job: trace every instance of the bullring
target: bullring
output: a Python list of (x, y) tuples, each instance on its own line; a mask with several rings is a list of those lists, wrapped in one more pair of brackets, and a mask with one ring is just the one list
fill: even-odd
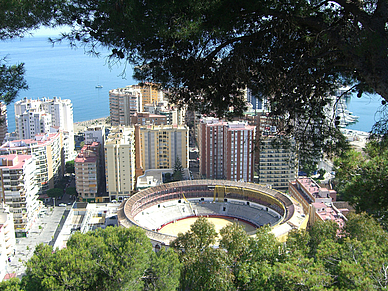
[[(144, 229), (154, 246), (168, 245), (177, 237), (162, 233), (161, 229), (167, 224), (174, 223), (179, 220), (194, 216), (225, 217), (241, 220), (252, 225), (257, 228), (267, 224), (272, 227), (272, 231), (281, 241), (291, 229), (305, 227), (307, 220), (302, 208), (295, 200), (283, 193), (258, 184), (221, 180), (187, 180), (164, 184), (143, 190), (132, 196), (123, 202), (118, 209), (118, 217), (119, 225), (126, 227), (137, 226)], [(254, 235), (254, 231), (248, 234)]]

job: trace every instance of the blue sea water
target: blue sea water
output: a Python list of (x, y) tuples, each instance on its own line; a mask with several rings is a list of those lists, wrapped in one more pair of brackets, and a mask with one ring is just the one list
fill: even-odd
[[(45, 97), (51, 98), (55, 96), (65, 99), (69, 99), (73, 102), (74, 122), (82, 121), (109, 116), (109, 90), (137, 83), (132, 77), (132, 69), (130, 66), (116, 65), (110, 68), (106, 62), (107, 50), (102, 50), (102, 57), (94, 57), (84, 53), (84, 48), (72, 49), (67, 43), (57, 44), (53, 47), (48, 41), (47, 37), (42, 36), (40, 37), (30, 37), (19, 40), (4, 41), (0, 42), (0, 56), (7, 56), (7, 62), (10, 64), (25, 63), (26, 72), (25, 77), (29, 87), (27, 91), (21, 91), (15, 101), (19, 100), (25, 97), (35, 99)], [(14, 104), (12, 103), (7, 107), (8, 119), (8, 132), (14, 131), (15, 127), (14, 112)], [(99, 84), (104, 87), (99, 89), (95, 88)], [(121, 75), (125, 68), (125, 79)]]
[[(0, 56), (7, 55), (8, 64), (25, 63), (26, 73), (25, 77), (29, 86), (29, 90), (20, 93), (16, 101), (25, 97), (35, 99), (45, 97), (51, 98), (55, 96), (71, 100), (73, 104), (74, 116), (74, 122), (109, 116), (109, 90), (137, 83), (132, 77), (132, 67), (125, 65), (109, 67), (106, 61), (107, 50), (102, 50), (101, 58), (93, 57), (84, 53), (84, 48), (73, 49), (66, 43), (58, 44), (53, 47), (45, 36), (30, 37), (20, 40), (4, 41), (0, 42)], [(347, 127), (350, 129), (364, 131), (370, 131), (378, 116), (377, 112), (381, 107), (381, 97), (377, 95), (366, 95), (361, 98), (352, 96), (348, 104), (348, 108), (354, 115), (359, 116), (358, 122)], [(8, 132), (14, 131), (15, 127), (14, 114), (14, 103), (8, 105)], [(94, 88), (98, 84), (103, 85), (101, 89)], [(125, 79), (121, 75), (125, 69)]]

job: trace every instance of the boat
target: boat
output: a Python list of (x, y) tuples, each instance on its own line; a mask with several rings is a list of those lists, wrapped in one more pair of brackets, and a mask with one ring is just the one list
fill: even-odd
[(99, 89), (104, 87), (101, 85), (97, 85), (96, 84), (95, 88)]

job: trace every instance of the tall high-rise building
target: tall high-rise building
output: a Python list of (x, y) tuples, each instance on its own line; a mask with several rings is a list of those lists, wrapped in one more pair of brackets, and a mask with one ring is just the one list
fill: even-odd
[(288, 186), (288, 182), (296, 179), (298, 172), (298, 161), (295, 152), (295, 140), (291, 137), (285, 137), (273, 123), (273, 120), (264, 112), (255, 116), (255, 124), (257, 128), (257, 134), (256, 139), (257, 143), (256, 158), (256, 162), (258, 178), (258, 182), (261, 184), (267, 185), (279, 190), (286, 190)]
[(260, 139), (259, 149), (258, 174), (260, 184), (268, 185), (279, 190), (286, 190), (288, 187), (288, 182), (296, 179), (298, 171), (298, 165), (296, 156), (293, 147), (296, 142), (292, 139), (288, 139), (287, 146), (274, 142), (275, 136), (267, 136)]
[(135, 115), (135, 113), (141, 111), (142, 101), (142, 95), (139, 88), (136, 88), (136, 86), (126, 86), (128, 87), (115, 89), (109, 91), (109, 95), (110, 117), (112, 126), (117, 126), (122, 125), (127, 126), (131, 125), (131, 117)]
[(93, 142), (92, 144), (84, 145), (80, 152), (75, 159), (74, 163), (75, 169), (75, 175), (76, 189), (78, 194), (81, 201), (96, 202), (96, 198), (98, 193), (99, 187), (100, 182), (102, 177), (101, 173), (100, 162), (100, 150), (101, 144), (97, 142)]
[(26, 236), (38, 214), (41, 204), (38, 199), (38, 189), (34, 177), (37, 165), (32, 155), (19, 155), (11, 154), (9, 155), (0, 155), (0, 181), (1, 185), (0, 190), (0, 195), (2, 199), (10, 208), (10, 210), (13, 214), (16, 236)]
[(33, 138), (37, 134), (46, 133), (50, 131), (51, 125), (51, 115), (43, 111), (38, 111), (34, 108), (23, 112), (22, 114), (15, 116), (16, 128), (16, 132), (19, 139), (29, 139)]
[(144, 111), (144, 106), (147, 104), (157, 104), (159, 100), (160, 101), (163, 100), (163, 94), (158, 85), (150, 83), (145, 83), (141, 85), (136, 85), (136, 88), (139, 88), (142, 95), (141, 111)]
[(254, 172), (255, 126), (250, 126), (243, 122), (225, 122), (215, 118), (205, 118), (200, 121), (198, 132), (198, 140), (200, 159), (200, 174), (209, 179), (225, 179), (238, 181), (243, 180), (248, 182), (253, 181)]
[(4, 142), (6, 134), (7, 134), (8, 130), (8, 126), (7, 111), (7, 107), (5, 103), (1, 102), (0, 103), (0, 145)]
[(25, 98), (16, 102), (15, 105), (15, 115), (16, 131), (20, 139), (32, 139), (36, 134), (52, 132), (54, 127), (54, 130), (60, 129), (62, 132), (65, 159), (66, 161), (71, 160), (75, 157), (74, 146), (73, 111), (73, 107), (71, 101), (68, 99), (62, 99), (58, 97), (54, 97), (53, 99), (44, 98), (35, 100)]
[(105, 142), (105, 162), (106, 184), (106, 190), (109, 196), (110, 200), (117, 200), (121, 201), (130, 196), (135, 186), (135, 143), (134, 128), (124, 127), (113, 127)]
[(9, 206), (2, 203), (0, 206), (0, 282), (8, 272), (7, 268), (8, 260), (14, 254), (16, 246), (15, 232), (13, 218), (13, 213), (9, 210)]
[(149, 83), (138, 85), (130, 85), (123, 88), (114, 89), (109, 91), (110, 117), (112, 126), (117, 126), (121, 125), (128, 126), (132, 124), (131, 117), (135, 115), (135, 113), (140, 112), (144, 112), (146, 105), (156, 105), (158, 101), (163, 99), (163, 93), (159, 90), (159, 86)]
[(183, 168), (188, 168), (189, 163), (188, 148), (188, 141), (189, 135), (187, 126), (163, 126), (165, 125), (155, 126), (149, 125), (149, 126), (140, 126), (141, 159), (143, 170), (154, 169), (172, 169), (176, 162), (177, 158), (179, 158)]

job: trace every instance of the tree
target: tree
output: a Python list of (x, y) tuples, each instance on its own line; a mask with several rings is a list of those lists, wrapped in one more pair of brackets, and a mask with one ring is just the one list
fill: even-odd
[(63, 195), (63, 189), (57, 188), (54, 188), (47, 190), (46, 193), (49, 197), (58, 197)]
[(175, 249), (179, 254), (182, 265), (181, 272), (180, 285), (182, 290), (231, 290), (233, 277), (228, 265), (228, 258), (222, 250), (212, 248), (216, 242), (217, 234), (214, 224), (210, 223), (205, 217), (199, 217), (191, 226), (189, 231), (183, 234), (179, 232), (177, 239), (171, 243), (171, 247)]
[(70, 160), (72, 161), (67, 161), (65, 165), (66, 171), (66, 173), (75, 173), (75, 171), (74, 160)]
[(66, 190), (66, 194), (71, 195), (77, 195), (76, 188), (74, 187), (67, 187)]
[(382, 224), (387, 225), (388, 203), (388, 195), (387, 191), (388, 183), (386, 176), (388, 169), (388, 148), (386, 139), (379, 141), (373, 140), (364, 148), (364, 153), (357, 152), (353, 150), (345, 153), (335, 160), (334, 163), (336, 174), (337, 189), (341, 199), (347, 200), (355, 207), (356, 211), (360, 213), (365, 211), (381, 221)]
[(21, 291), (23, 290), (21, 286), (21, 282), (19, 278), (12, 278), (10, 279), (1, 281), (0, 284), (0, 290), (7, 291)]
[(148, 288), (154, 290), (166, 290), (165, 284), (169, 284), (172, 291), (177, 285), (179, 274), (179, 265), (176, 254), (172, 252), (162, 252), (157, 256), (152, 250), (152, 246), (144, 231), (138, 228), (117, 228), (109, 227), (105, 229), (98, 229), (85, 234), (75, 233), (69, 240), (65, 249), (52, 251), (52, 247), (41, 244), (37, 246), (33, 256), (27, 263), (26, 275), (22, 280), (26, 290), (143, 290), (144, 286), (151, 286), (150, 282), (155, 283), (155, 288)]
[(180, 160), (178, 156), (177, 155), (176, 160), (174, 166), (174, 168), (172, 176), (173, 181), (179, 181), (183, 180), (183, 176), (184, 174), (182, 165)]
[(387, 4), (385, 0), (363, 1), (289, 1), (245, 0), (236, 2), (228, 0), (218, 1), (195, 0), (182, 2), (153, 0), (149, 1), (121, 1), (72, 0), (64, 13), (74, 26), (73, 31), (63, 36), (74, 45), (78, 43), (86, 46), (90, 52), (98, 52), (98, 46), (102, 45), (111, 49), (110, 63), (129, 62), (135, 66), (135, 78), (143, 82), (148, 81), (161, 84), (168, 92), (172, 102), (179, 105), (188, 105), (190, 109), (220, 116), (241, 115), (246, 107), (242, 92), (248, 87), (257, 96), (266, 96), (274, 124), (282, 134), (296, 137), (304, 157), (321, 155), (321, 150), (332, 151), (341, 138), (333, 116), (325, 110), (337, 101), (331, 97), (338, 88), (347, 85), (360, 96), (365, 92), (376, 92), (388, 100), (388, 57)]

